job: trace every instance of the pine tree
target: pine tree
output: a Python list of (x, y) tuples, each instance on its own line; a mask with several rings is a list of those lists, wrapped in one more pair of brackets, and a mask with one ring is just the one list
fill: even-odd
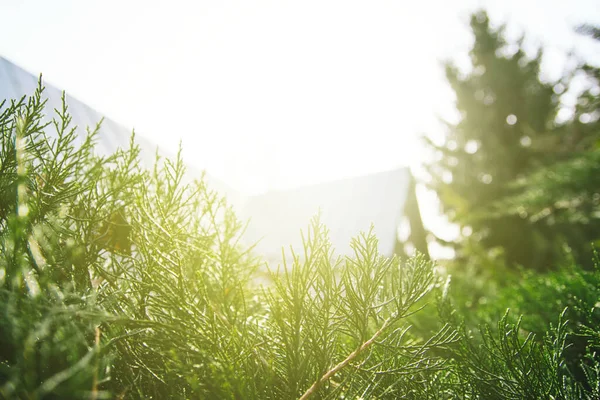
[(470, 55), (472, 70), (466, 75), (451, 63), (446, 64), (446, 77), (456, 96), (456, 107), (460, 114), (460, 121), (455, 124), (448, 123), (445, 141), (441, 146), (428, 141), (442, 155), (441, 160), (427, 166), (432, 178), (430, 186), (438, 193), (444, 211), (453, 222), (472, 231), (470, 238), (462, 237), (454, 244), (458, 247), (466, 240), (475, 240), (486, 249), (501, 248), (508, 264), (543, 269), (548, 266), (554, 250), (551, 244), (552, 232), (544, 226), (537, 226), (529, 223), (525, 210), (516, 215), (494, 215), (487, 211), (490, 204), (511, 194), (514, 190), (508, 183), (549, 162), (548, 146), (555, 148), (555, 119), (560, 99), (554, 92), (554, 84), (540, 80), (541, 49), (532, 57), (525, 52), (520, 40), (514, 52), (504, 37), (504, 26), (493, 28), (485, 11), (472, 15), (470, 24), (475, 40)]
[[(541, 168), (516, 181), (512, 186), (518, 194), (497, 202), (494, 206), (499, 216), (517, 215), (524, 208), (531, 223), (554, 231), (556, 237), (563, 243), (567, 244), (571, 254), (579, 264), (590, 266), (593, 249), (590, 243), (600, 244), (600, 67), (584, 63), (578, 70), (586, 79), (586, 87), (579, 95), (572, 118), (557, 128), (555, 141), (558, 145), (552, 155), (555, 161), (551, 164)], [(598, 41), (600, 28), (584, 25), (577, 30)]]

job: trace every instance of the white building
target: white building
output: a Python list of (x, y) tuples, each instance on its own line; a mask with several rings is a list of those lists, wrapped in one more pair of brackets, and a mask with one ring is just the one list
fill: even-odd
[(297, 254), (301, 254), (302, 248), (301, 231), (306, 232), (312, 218), (319, 212), (321, 220), (329, 230), (331, 244), (338, 255), (353, 255), (350, 246), (351, 239), (361, 232), (368, 232), (372, 224), (378, 240), (379, 252), (388, 256), (398, 251), (397, 244), (398, 230), (404, 219), (409, 194), (413, 184), (410, 172), (406, 167), (395, 170), (316, 184), (283, 191), (271, 191), (261, 195), (250, 197), (245, 203), (240, 215), (249, 220), (246, 236), (257, 243), (256, 250), (270, 261), (275, 262), (281, 258), (281, 249), (285, 247), (287, 255), (291, 246)]
[[(259, 195), (245, 197), (223, 183), (207, 174), (206, 179), (210, 187), (225, 195), (243, 220), (249, 220), (245, 238), (246, 243), (257, 243), (256, 251), (269, 261), (276, 263), (281, 259), (281, 249), (291, 246), (296, 252), (302, 249), (301, 230), (305, 232), (309, 226), (311, 218), (320, 212), (321, 220), (329, 229), (331, 242), (337, 254), (350, 255), (350, 240), (362, 231), (368, 231), (372, 224), (379, 241), (379, 252), (387, 256), (398, 252), (403, 253), (405, 246), (399, 245), (398, 234), (401, 224), (411, 232), (402, 240), (427, 255), (427, 245), (414, 190), (414, 182), (407, 167), (390, 171), (333, 181), (287, 190), (272, 191)], [(86, 127), (94, 127), (103, 117), (103, 121), (98, 137), (97, 151), (101, 154), (111, 154), (119, 148), (128, 148), (132, 130), (122, 126), (73, 97), (67, 94), (66, 99), (73, 122), (84, 135)], [(0, 100), (18, 99), (26, 95), (32, 95), (38, 86), (38, 76), (30, 73), (0, 56)], [(136, 141), (140, 148), (141, 161), (147, 169), (153, 166), (158, 146), (137, 133)], [(62, 109), (62, 91), (46, 83), (43, 97), (47, 99), (47, 118), (51, 119), (55, 109)], [(201, 172), (188, 164), (188, 174), (192, 177), (199, 177)], [(161, 156), (172, 157), (170, 153), (160, 150)]]

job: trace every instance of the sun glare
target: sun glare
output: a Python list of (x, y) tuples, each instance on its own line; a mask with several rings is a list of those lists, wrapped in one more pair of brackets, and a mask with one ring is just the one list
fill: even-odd
[[(140, 90), (139, 97), (130, 100), (141, 105), (135, 111), (144, 114), (136, 121), (152, 121), (152, 125), (138, 127), (165, 146), (173, 146), (173, 135), (183, 137), (185, 158), (210, 170), (242, 190), (251, 192), (373, 172), (422, 162), (425, 154), (420, 149), (418, 134), (432, 128), (444, 91), (435, 41), (422, 25), (428, 21), (410, 17), (402, 6), (389, 2), (374, 5), (334, 2), (314, 4), (259, 2), (234, 7), (215, 6), (204, 12), (195, 7), (179, 10), (179, 19), (167, 19), (166, 38), (140, 35), (134, 44), (138, 50), (178, 66), (166, 82), (158, 82), (151, 90), (157, 92), (150, 97), (147, 89)], [(160, 66), (164, 61), (156, 61), (132, 78), (142, 87), (155, 76), (161, 76)], [(160, 115), (156, 111), (164, 106), (164, 101), (151, 99), (168, 99), (177, 104), (176, 114)], [(137, 24), (151, 24), (156, 15), (147, 15)], [(148, 25), (130, 27), (146, 32)]]
[[(181, 143), (185, 160), (208, 172), (241, 192), (248, 194), (373, 173), (409, 165), (420, 179), (420, 166), (429, 156), (419, 138), (423, 134), (433, 134), (439, 127), (436, 115), (452, 112), (451, 97), (439, 62), (466, 41), (455, 33), (463, 22), (443, 17), (454, 10), (441, 1), (433, 14), (426, 4), (407, 4), (396, 1), (361, 2), (357, 1), (314, 1), (292, 2), (263, 0), (251, 2), (236, 1), (218, 2), (179, 2), (150, 5), (142, 2), (112, 3), (120, 12), (100, 3), (82, 3), (70, 8), (77, 19), (59, 16), (72, 25), (59, 24), (51, 30), (61, 37), (61, 45), (72, 53), (93, 61), (62, 76), (63, 66), (40, 66), (57, 86), (71, 89), (70, 93), (124, 124), (171, 152)], [(426, 221), (438, 215), (438, 207), (427, 203), (421, 210)], [(449, 42), (438, 35), (444, 30), (454, 38)], [(71, 35), (72, 30), (84, 31), (85, 35)]]

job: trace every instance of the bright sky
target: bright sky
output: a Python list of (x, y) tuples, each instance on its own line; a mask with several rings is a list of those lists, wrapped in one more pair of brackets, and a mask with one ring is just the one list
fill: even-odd
[[(186, 159), (242, 191), (251, 192), (373, 172), (408, 165), (416, 169), (427, 157), (420, 144), (419, 133), (440, 134), (437, 115), (453, 118), (452, 95), (444, 81), (440, 60), (451, 58), (463, 63), (472, 40), (467, 25), (469, 12), (483, 4), (495, 22), (509, 21), (513, 35), (526, 30), (533, 44), (547, 44), (547, 73), (557, 77), (564, 66), (564, 52), (574, 48), (591, 54), (591, 44), (573, 34), (572, 28), (583, 22), (600, 22), (600, 8), (595, 0), (412, 1), (392, 0), (297, 0), (126, 1), (122, 0), (0, 0), (0, 54), (34, 73), (43, 72), (45, 79), (114, 119), (173, 151), (181, 138)], [(421, 192), (424, 223), (437, 226), (432, 197)]]

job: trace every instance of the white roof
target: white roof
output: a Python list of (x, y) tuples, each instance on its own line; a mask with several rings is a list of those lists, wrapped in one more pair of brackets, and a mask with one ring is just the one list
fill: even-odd
[[(81, 133), (85, 132), (86, 127), (93, 129), (100, 120), (104, 118), (98, 135), (95, 149), (98, 154), (105, 155), (113, 154), (119, 148), (128, 149), (132, 130), (123, 126), (95, 110), (67, 93), (66, 100), (68, 107), (68, 111), (72, 118), (72, 124), (77, 126)], [(39, 77), (25, 70), (8, 60), (0, 56), (0, 101), (13, 99), (17, 100), (26, 95), (29, 96), (33, 95), (38, 86)], [(157, 148), (161, 157), (174, 158), (174, 155), (161, 149), (153, 142), (136, 133), (135, 140), (140, 148), (140, 159), (145, 168), (151, 169), (154, 165)], [(62, 110), (62, 90), (44, 82), (45, 89), (42, 97), (47, 100), (45, 120), (50, 121), (55, 115), (54, 109)], [(206, 180), (210, 188), (218, 191), (229, 198), (233, 202), (239, 201), (240, 195), (222, 182), (206, 173)], [(188, 164), (186, 165), (188, 178), (192, 179), (201, 177), (201, 171)], [(48, 134), (52, 134), (54, 129), (50, 126)]]
[(302, 254), (302, 243), (301, 230), (305, 235), (312, 218), (320, 212), (320, 219), (329, 229), (331, 242), (337, 255), (352, 255), (350, 244), (352, 238), (357, 236), (361, 231), (368, 232), (372, 224), (379, 243), (379, 252), (390, 257), (393, 253), (410, 182), (410, 173), (408, 168), (400, 168), (395, 170), (312, 185), (284, 191), (273, 191), (249, 198), (242, 210), (242, 217), (250, 219), (245, 238), (251, 242), (257, 242), (257, 252), (264, 255), (269, 262), (280, 261), (283, 247), (288, 257), (290, 244), (297, 254)]
[[(401, 220), (410, 182), (410, 172), (406, 167), (395, 170), (323, 183), (289, 190), (273, 191), (244, 199), (240, 194), (218, 180), (206, 175), (209, 186), (226, 195), (231, 203), (237, 206), (237, 211), (242, 220), (250, 220), (244, 239), (249, 244), (258, 242), (256, 251), (268, 261), (278, 263), (281, 259), (281, 249), (291, 246), (301, 255), (302, 244), (301, 231), (307, 232), (312, 217), (320, 212), (322, 221), (330, 231), (330, 240), (338, 255), (351, 255), (349, 242), (362, 231), (368, 231), (372, 225), (379, 241), (380, 254), (392, 255), (397, 237), (397, 230)], [(110, 154), (119, 148), (128, 148), (131, 130), (104, 116), (82, 102), (67, 94), (66, 98), (73, 124), (78, 126), (80, 130), (93, 127), (104, 117), (96, 149), (101, 154)], [(0, 102), (4, 99), (18, 99), (25, 95), (32, 95), (38, 86), (38, 77), (0, 56)], [(138, 134), (135, 139), (141, 150), (140, 157), (143, 164), (149, 169), (154, 163), (157, 145)], [(46, 83), (43, 97), (48, 98), (46, 118), (51, 119), (54, 115), (54, 109), (62, 109), (62, 91)], [(199, 177), (200, 171), (188, 165), (188, 176)], [(173, 156), (161, 150), (161, 156)]]

